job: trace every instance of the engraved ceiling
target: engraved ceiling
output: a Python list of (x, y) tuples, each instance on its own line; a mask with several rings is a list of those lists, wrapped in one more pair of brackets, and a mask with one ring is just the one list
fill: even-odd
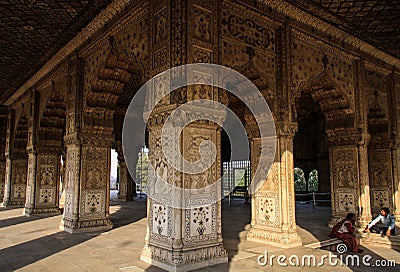
[[(58, 51), (98, 14), (112, 0), (90, 0), (84, 1), (80, 0), (0, 0), (0, 102), (5, 100), (26, 81)], [(394, 56), (400, 59), (400, 1), (383, 0), (285, 0), (316, 15), (344, 30), (351, 33)]]
[(111, 0), (91, 0), (87, 1), (71, 0), (0, 0), (0, 95), (3, 99), (11, 94), (26, 81), (58, 51), (97, 15)]
[(400, 58), (400, 1), (388, 0), (285, 0), (291, 3), (318, 16), (343, 30), (364, 40), (397, 58)]

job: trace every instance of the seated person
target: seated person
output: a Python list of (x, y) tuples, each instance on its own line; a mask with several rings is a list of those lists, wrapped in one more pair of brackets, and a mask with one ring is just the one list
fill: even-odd
[(345, 243), (349, 250), (350, 251), (358, 253), (360, 253), (364, 250), (359, 249), (357, 241), (356, 236), (354, 233), (355, 231), (355, 227), (356, 215), (353, 213), (348, 213), (345, 219), (338, 230), (336, 234), (336, 237), (340, 239)]
[[(375, 233), (380, 233), (380, 234), (389, 236), (391, 235), (395, 235), (395, 220), (394, 216), (390, 214), (390, 210), (386, 207), (381, 209), (380, 215), (370, 222), (363, 231), (364, 233), (368, 231)], [(376, 226), (376, 225), (380, 221), (383, 225), (383, 227)]]

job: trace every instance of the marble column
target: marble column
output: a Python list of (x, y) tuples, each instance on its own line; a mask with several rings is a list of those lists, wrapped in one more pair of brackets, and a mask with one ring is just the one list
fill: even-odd
[[(149, 160), (155, 170), (156, 176), (149, 174), (148, 221), (148, 225), (145, 246), (142, 252), (141, 260), (169, 271), (188, 271), (228, 261), (227, 251), (223, 248), (221, 222), (221, 203), (219, 199), (221, 192), (221, 185), (205, 188), (216, 181), (221, 176), (220, 129), (214, 124), (208, 123), (207, 125), (194, 122), (184, 128), (180, 137), (178, 126), (169, 130), (162, 136), (162, 127), (149, 127)], [(200, 157), (199, 149), (202, 142), (210, 141), (215, 145), (217, 157), (213, 164), (205, 171), (199, 174), (185, 174), (172, 167), (163, 154), (161, 143), (161, 136), (169, 144), (177, 144), (182, 150), (182, 157), (191, 162), (197, 161)], [(179, 188), (192, 189), (184, 192), (178, 192), (167, 185), (173, 185)], [(172, 154), (173, 158), (178, 158), (178, 153)], [(170, 152), (181, 152), (175, 149)], [(169, 184), (161, 182), (165, 179)]]
[(4, 106), (0, 106), (0, 203), (2, 203), (4, 196), (5, 179), (6, 169), (6, 160), (5, 153), (6, 147), (7, 125), (8, 112), (8, 108)]
[(111, 158), (110, 151), (113, 138), (99, 137), (92, 135), (78, 133), (65, 136), (65, 140), (67, 151), (65, 185), (66, 195), (64, 213), (60, 228), (65, 231), (72, 233), (104, 230), (108, 230), (112, 228), (112, 224), (109, 218), (109, 204), (110, 176)]
[[(297, 233), (296, 229), (295, 212), (294, 181), (293, 148), (293, 140), (297, 125), (289, 122), (276, 123), (276, 132), (277, 130), (275, 161), (273, 163), (268, 175), (264, 177), (264, 183), (252, 196), (252, 213), (251, 228), (247, 237), (248, 240), (285, 248), (297, 247), (302, 245), (301, 239)], [(262, 138), (252, 138), (251, 143), (252, 169), (256, 167), (260, 154)], [(272, 139), (263, 139), (269, 141)]]
[(344, 135), (333, 135), (329, 138), (330, 144), (330, 152), (331, 185), (332, 215), (329, 224), (331, 226), (345, 217), (347, 213), (352, 212), (356, 214), (358, 218), (358, 222), (359, 226), (365, 225), (371, 218), (371, 211), (370, 190), (368, 166), (368, 148), (369, 136), (364, 134), (360, 135), (349, 132)]
[[(400, 165), (400, 143), (398, 140), (392, 147), (391, 151), (392, 155), (393, 175), (393, 204), (394, 208), (393, 213), (395, 217), (396, 218), (400, 218)], [(399, 226), (400, 226), (400, 223), (398, 219), (395, 224)]]
[(8, 118), (6, 145), (6, 165), (5, 192), (3, 202), (3, 207), (24, 207), (26, 196), (27, 164), (27, 155), (26, 151), (28, 134), (28, 120), (24, 112), (22, 106), (21, 114), (16, 127), (14, 127), (15, 114), (14, 110), (10, 110)]
[(41, 120), (39, 117), (40, 97), (40, 93), (34, 90), (32, 94), (31, 103), (31, 113), (29, 123), (29, 135), (27, 151), (28, 155), (27, 195), (24, 212), (26, 216), (42, 213), (60, 213), (59, 204), (60, 161), (62, 150), (62, 140), (65, 123), (65, 106), (62, 99), (54, 89), (54, 81), (53, 84), (53, 94), (48, 101)]
[(86, 103), (84, 103), (84, 85), (85, 75), (84, 71), (85, 61), (79, 56), (74, 56), (71, 60), (68, 67), (68, 85), (66, 119), (66, 132), (64, 138), (64, 144), (66, 148), (65, 175), (65, 188), (66, 194), (63, 218), (60, 224), (60, 229), (71, 233), (107, 230), (112, 229), (112, 223), (109, 218), (110, 184), (111, 152), (111, 148), (114, 141), (112, 134), (112, 110), (108, 111), (101, 107), (88, 107), (89, 101), (94, 105), (94, 101), (103, 95), (95, 92), (86, 93)]
[(123, 159), (119, 159), (119, 192), (118, 199), (126, 201), (130, 201), (133, 200), (132, 189), (132, 181), (133, 181), (131, 177), (128, 169), (124, 160)]

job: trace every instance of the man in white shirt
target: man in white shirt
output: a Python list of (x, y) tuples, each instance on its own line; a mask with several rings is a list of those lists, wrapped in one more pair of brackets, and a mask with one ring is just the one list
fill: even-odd
[[(374, 233), (378, 233), (389, 236), (391, 235), (395, 235), (395, 220), (394, 216), (390, 214), (390, 210), (387, 208), (382, 208), (380, 215), (370, 222), (366, 227), (363, 232), (365, 232), (369, 231)], [(379, 227), (375, 225), (379, 222), (383, 223), (383, 227)]]

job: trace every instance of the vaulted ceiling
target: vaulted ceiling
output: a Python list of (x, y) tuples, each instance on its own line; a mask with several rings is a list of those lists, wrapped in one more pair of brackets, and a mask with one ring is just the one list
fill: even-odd
[[(11, 95), (15, 91), (36, 72), (60, 49), (84, 27), (103, 9), (112, 1), (110, 0), (0, 0), (0, 102)], [(362, 39), (400, 59), (400, 1), (382, 0), (285, 0), (301, 8), (308, 11), (346, 31)]]

